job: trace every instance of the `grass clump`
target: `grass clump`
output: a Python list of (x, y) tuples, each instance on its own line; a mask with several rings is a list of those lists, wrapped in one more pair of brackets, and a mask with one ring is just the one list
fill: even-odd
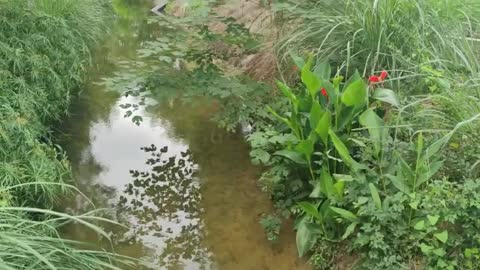
[(58, 0), (19, 1), (7, 0), (0, 3), (0, 179), (0, 269), (125, 269), (128, 263), (124, 258), (99, 250), (91, 250), (83, 244), (61, 238), (57, 228), (68, 222), (78, 222), (106, 236), (94, 223), (107, 221), (88, 214), (76, 217), (49, 211), (72, 188), (66, 184), (71, 178), (70, 167), (62, 151), (51, 140), (49, 126), (66, 114), (72, 97), (82, 83), (85, 72), (90, 62), (90, 52), (94, 45), (105, 32), (109, 13), (108, 1), (98, 1), (84, 0), (80, 1)]
[(299, 52), (313, 51), (319, 59), (329, 59), (337, 66), (347, 65), (352, 73), (355, 68), (369, 75), (377, 70), (386, 69), (394, 75), (409, 76), (428, 75), (427, 67), (442, 71), (451, 78), (460, 71), (471, 74), (478, 73), (478, 62), (475, 55), (479, 47), (477, 38), (479, 2), (475, 1), (401, 0), (362, 0), (318, 1), (307, 0), (303, 1), (276, 1), (276, 9), (287, 22), (284, 28), (286, 32), (278, 47), (281, 54), (285, 54), (290, 51)]

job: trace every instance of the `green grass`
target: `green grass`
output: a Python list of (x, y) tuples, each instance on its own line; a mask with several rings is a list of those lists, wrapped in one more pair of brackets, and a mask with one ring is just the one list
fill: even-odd
[(96, 224), (105, 220), (88, 214), (76, 217), (50, 211), (63, 197), (75, 189), (65, 183), (72, 180), (70, 167), (62, 150), (52, 142), (49, 126), (67, 114), (72, 95), (76, 93), (81, 85), (90, 62), (91, 50), (106, 32), (110, 15), (108, 1), (83, 0), (79, 1), (63, 0), (51, 0), (23, 1), (5, 0), (0, 2), (0, 192), (0, 269), (125, 269), (128, 259), (100, 250), (92, 249), (84, 244), (61, 238), (57, 229), (67, 222), (80, 223), (102, 235), (107, 236)]
[[(133, 265), (131, 259), (102, 250), (96, 250), (86, 244), (77, 241), (62, 239), (57, 231), (57, 227), (68, 222), (77, 222), (100, 234), (108, 237), (104, 231), (93, 222), (107, 222), (111, 226), (119, 225), (88, 214), (80, 216), (72, 216), (44, 209), (20, 207), (4, 207), (0, 209), (0, 269), (4, 270), (17, 269), (36, 269), (40, 270), (47, 269), (116, 269), (127, 269)], [(32, 214), (48, 215), (49, 218), (39, 221), (29, 219)]]
[(471, 75), (480, 70), (477, 54), (480, 44), (476, 39), (480, 6), (479, 1), (419, 0), (361, 0), (317, 1), (307, 0), (305, 1), (278, 1), (276, 8), (287, 22), (284, 27), (287, 34), (278, 47), (280, 53), (285, 55), (290, 51), (303, 53), (313, 51), (319, 59), (329, 59), (339, 66), (348, 66), (350, 70), (357, 69), (367, 75), (386, 68), (397, 77), (412, 77), (428, 75), (422, 67), (431, 67), (452, 78), (460, 72)]

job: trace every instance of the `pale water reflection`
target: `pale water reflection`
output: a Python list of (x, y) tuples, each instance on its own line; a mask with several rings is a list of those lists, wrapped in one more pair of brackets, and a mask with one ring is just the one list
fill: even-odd
[[(147, 106), (141, 106), (134, 113), (143, 118), (139, 126), (125, 116), (126, 110), (123, 104), (133, 104), (141, 102), (141, 97), (130, 96), (126, 97), (108, 90), (106, 86), (97, 84), (100, 78), (111, 75), (120, 68), (122, 61), (135, 59), (135, 51), (151, 33), (140, 22), (120, 24), (121, 35), (114, 34), (101, 52), (96, 57), (97, 68), (73, 108), (73, 114), (61, 129), (65, 132), (63, 145), (72, 163), (78, 188), (95, 202), (97, 207), (110, 208), (109, 216), (128, 226), (128, 228), (114, 227), (104, 229), (111, 232), (115, 251), (141, 259), (154, 269), (219, 269), (224, 270), (307, 269), (305, 262), (297, 258), (294, 235), (290, 227), (284, 229), (278, 243), (273, 244), (267, 241), (259, 220), (262, 214), (271, 211), (271, 203), (267, 195), (262, 193), (257, 184), (258, 169), (252, 166), (249, 159), (249, 150), (242, 135), (227, 133), (209, 120), (214, 109), (210, 104), (200, 101), (196, 104), (186, 105), (174, 100), (146, 100)], [(65, 228), (65, 233), (68, 237), (94, 243), (105, 248), (105, 243), (88, 229), (72, 225)], [(79, 195), (74, 201), (65, 204), (68, 211), (80, 213), (92, 207)]]

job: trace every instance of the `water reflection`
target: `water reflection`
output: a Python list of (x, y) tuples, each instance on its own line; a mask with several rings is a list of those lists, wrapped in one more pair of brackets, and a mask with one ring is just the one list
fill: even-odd
[(153, 145), (140, 148), (150, 156), (146, 162), (148, 169), (142, 171), (130, 170), (130, 174), (133, 180), (126, 187), (119, 199), (117, 210), (118, 215), (128, 220), (131, 225), (131, 230), (125, 234), (142, 239), (143, 245), (154, 245), (156, 250), (152, 264), (173, 269), (188, 265), (194, 269), (203, 269), (209, 266), (209, 254), (202, 244), (203, 238), (201, 215), (203, 211), (200, 206), (201, 196), (199, 179), (197, 175), (198, 166), (194, 163), (190, 150), (183, 151), (176, 155), (168, 156), (168, 146), (159, 149)]
[[(279, 243), (273, 245), (267, 241), (258, 220), (262, 213), (271, 211), (271, 203), (267, 195), (261, 193), (256, 183), (257, 171), (250, 163), (247, 146), (241, 135), (227, 133), (209, 120), (216, 107), (199, 99), (197, 104), (186, 105), (173, 99), (146, 100), (142, 95), (121, 96), (117, 93), (108, 91), (106, 84), (96, 84), (100, 79), (124, 68), (124, 61), (135, 61), (137, 48), (154, 34), (155, 29), (145, 23), (144, 17), (137, 20), (135, 13), (130, 13), (114, 27), (113, 35), (95, 57), (96, 68), (92, 73), (80, 97), (74, 105), (72, 117), (60, 128), (65, 134), (62, 145), (66, 149), (74, 170), (77, 187), (92, 200), (97, 207), (105, 207), (111, 210), (109, 217), (127, 225), (128, 229), (117, 227), (104, 228), (111, 232), (115, 251), (132, 257), (144, 259), (152, 269), (278, 270), (305, 269), (304, 261), (297, 259), (293, 235), (290, 229), (283, 231)], [(90, 242), (104, 248), (110, 246), (88, 229), (72, 224), (65, 228), (65, 235), (73, 239)], [(64, 204), (72, 212), (81, 213), (92, 208), (80, 195), (75, 200)], [(132, 115), (143, 117), (139, 127), (125, 116), (130, 109)], [(135, 84), (136, 71), (131, 69), (132, 84)], [(133, 107), (143, 102), (146, 106)]]

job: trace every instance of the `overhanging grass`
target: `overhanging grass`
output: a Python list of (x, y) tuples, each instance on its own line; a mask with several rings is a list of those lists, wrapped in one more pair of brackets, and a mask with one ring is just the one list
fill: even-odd
[(86, 69), (90, 63), (90, 50), (105, 32), (108, 16), (108, 1), (83, 0), (79, 1), (61, 0), (50, 0), (26, 1), (9, 0), (0, 2), (0, 187), (0, 269), (125, 269), (129, 263), (127, 259), (102, 250), (93, 250), (81, 243), (60, 238), (57, 228), (63, 224), (74, 221), (83, 225), (108, 238), (96, 223), (108, 221), (88, 214), (77, 217), (46, 210), (52, 207), (72, 188), (64, 183), (71, 180), (70, 168), (62, 150), (51, 142), (49, 125), (67, 113), (72, 94), (81, 86)]

